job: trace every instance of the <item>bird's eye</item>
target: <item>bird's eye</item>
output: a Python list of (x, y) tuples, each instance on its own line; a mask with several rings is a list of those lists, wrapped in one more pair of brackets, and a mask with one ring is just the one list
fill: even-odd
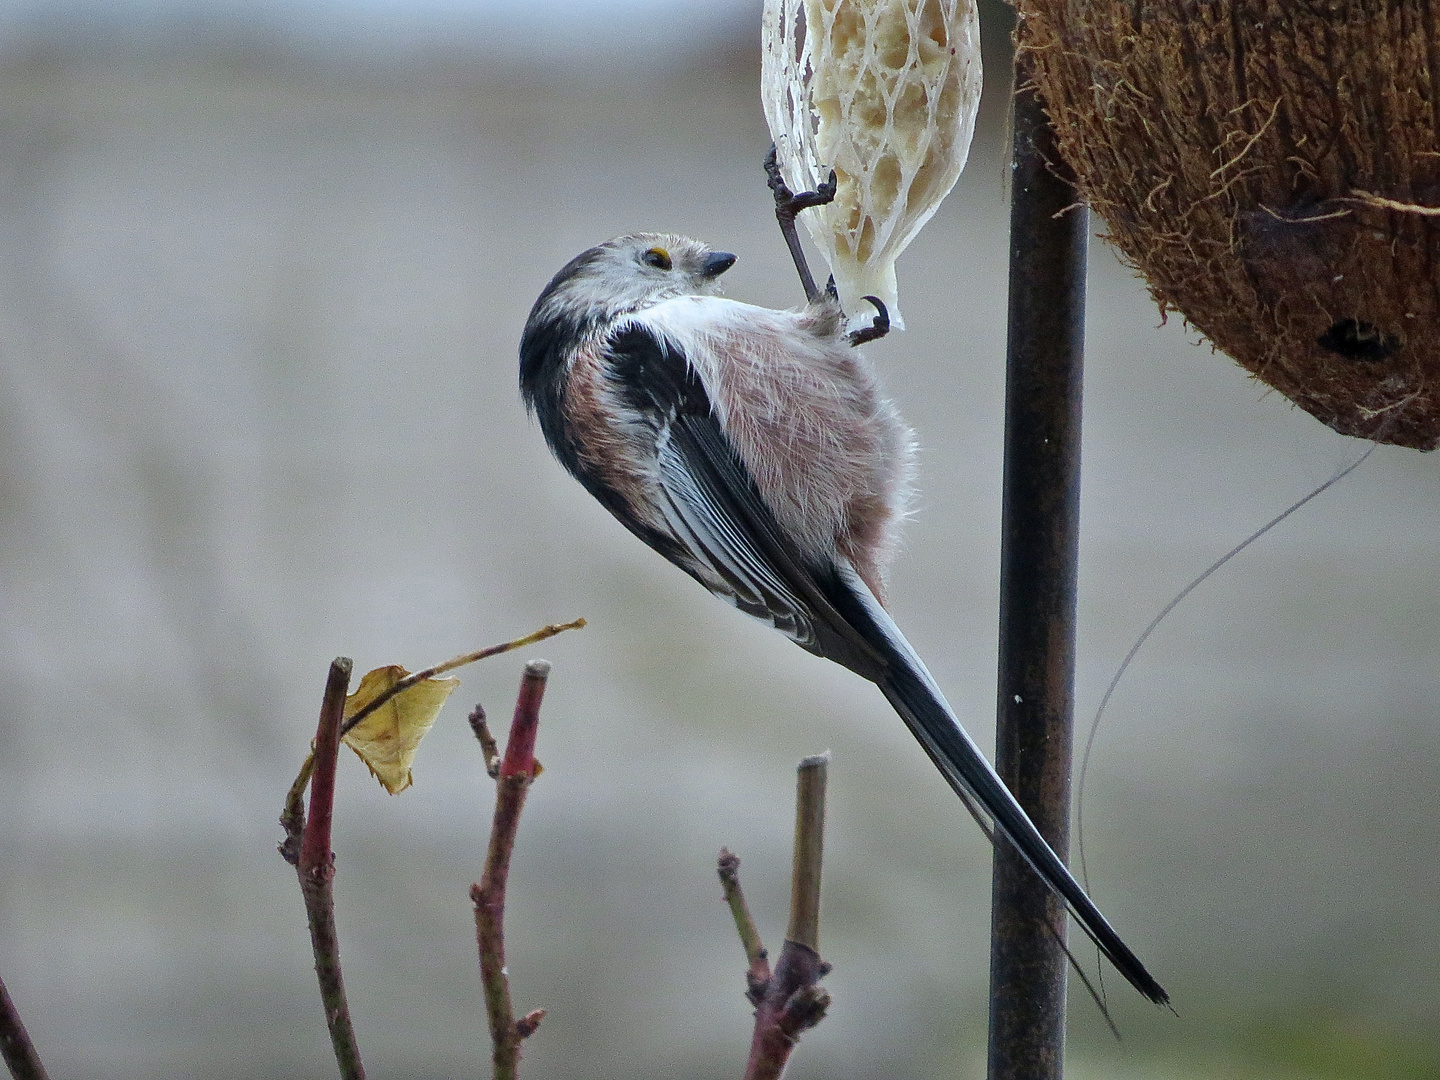
[(646, 251), (642, 257), (642, 261), (648, 265), (667, 272), (673, 267), (670, 255), (664, 248), (655, 247)]

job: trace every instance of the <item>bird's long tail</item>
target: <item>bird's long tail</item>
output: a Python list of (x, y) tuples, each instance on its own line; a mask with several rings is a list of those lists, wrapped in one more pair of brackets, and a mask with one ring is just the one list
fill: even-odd
[(954, 789), (973, 808), (977, 805), (1047, 884), (1061, 898), (1084, 930), (1121, 974), (1141, 993), (1157, 1004), (1168, 1004), (1168, 995), (1112, 927), (1039, 832), (959, 722), (926, 667), (867, 587), (847, 568), (842, 573), (860, 610), (846, 611), (847, 618), (888, 661), (888, 672), (876, 683)]

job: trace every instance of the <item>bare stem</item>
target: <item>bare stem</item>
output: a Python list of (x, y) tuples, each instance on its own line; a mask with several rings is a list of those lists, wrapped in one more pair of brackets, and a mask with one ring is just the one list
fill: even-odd
[[(309, 820), (303, 824), (297, 869), (311, 934), (317, 975), (334, 1052), (342, 1080), (364, 1080), (365, 1075), (348, 1009), (341, 970), (333, 900), (334, 860), (331, 843), (335, 780), (341, 725), (353, 661), (341, 656), (331, 664), (317, 731), (310, 788)], [(303, 791), (304, 768), (291, 792), (284, 818), (287, 830), (296, 824), (298, 790)]]
[(0, 1053), (9, 1069), (14, 1080), (48, 1080), (48, 1075), (26, 1030), (15, 1006), (4, 984), (0, 981)]
[(722, 848), (718, 859), (717, 870), (722, 886), (723, 897), (732, 914), (749, 966), (747, 972), (747, 997), (758, 1007), (763, 997), (771, 977), (768, 955), (748, 907), (738, 877), (740, 858), (726, 848)]
[(798, 766), (795, 835), (792, 866), (791, 910), (787, 938), (818, 952), (820, 897), (827, 775), (829, 752), (803, 759)]
[[(543, 1016), (543, 1010), (535, 1010), (516, 1023), (510, 992), (504, 945), (504, 911), (509, 867), (521, 813), (528, 790), (536, 771), (534, 752), (541, 705), (550, 670), (550, 663), (536, 659), (525, 667), (505, 753), (498, 770), (496, 803), (487, 857), (481, 881), (471, 887), (483, 989), (492, 1044), (493, 1075), (496, 1080), (513, 1080), (518, 1074), (521, 1042), (536, 1030)], [(483, 709), (472, 715), (472, 723), (489, 763), (495, 750), (493, 738), (487, 745)]]
[(345, 721), (340, 734), (347, 733), (368, 716), (398, 694), (416, 684), (462, 666), (499, 654), (538, 643), (568, 630), (583, 628), (588, 624), (583, 617), (566, 623), (548, 625), (533, 633), (514, 640), (460, 655), (442, 663), (408, 675), (390, 687)]
[(795, 847), (793, 856), (790, 928), (773, 973), (759, 998), (745, 1080), (779, 1080), (801, 1032), (817, 1025), (830, 1005), (830, 995), (817, 983), (830, 969), (817, 952), (826, 782), (829, 756), (824, 754), (802, 760), (798, 768)]
[(498, 779), (500, 766), (500, 755), (497, 743), (487, 724), (487, 719), (483, 706), (478, 703), (468, 716), (472, 730), (481, 746), (487, 774), (493, 779)]
[(313, 748), (305, 760), (287, 795), (280, 822), (285, 831), (285, 838), (279, 846), (279, 851), (283, 858), (292, 865), (298, 867), (305, 824), (304, 796), (314, 768), (315, 755)]

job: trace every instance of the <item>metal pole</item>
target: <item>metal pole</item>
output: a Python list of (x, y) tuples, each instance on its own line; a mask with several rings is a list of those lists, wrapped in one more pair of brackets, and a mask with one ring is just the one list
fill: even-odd
[[(1028, 88), (1014, 96), (1009, 308), (1001, 557), (1000, 630), (996, 761), (998, 772), (1062, 859), (1068, 857), (1078, 527), (1085, 260), (1089, 216), (1071, 187), (1038, 93)], [(991, 1001), (988, 1080), (1059, 1080), (1063, 1070), (1066, 961), (1042, 920), (1064, 932), (1065, 910), (1009, 845), (1002, 842), (995, 847), (992, 904)], [(1029, 83), (1021, 55), (1017, 60), (1016, 87)]]

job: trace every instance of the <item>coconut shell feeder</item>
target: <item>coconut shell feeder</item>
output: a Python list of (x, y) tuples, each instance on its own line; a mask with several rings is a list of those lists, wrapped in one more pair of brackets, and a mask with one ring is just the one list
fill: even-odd
[(1019, 38), (1084, 199), (1107, 220), (1110, 238), (1143, 274), (1162, 311), (1175, 310), (1242, 366), (1339, 433), (1426, 450), (1440, 445), (1440, 21), (1422, 0), (1375, 5), (1343, 0), (1128, 0), (1019, 0)]

